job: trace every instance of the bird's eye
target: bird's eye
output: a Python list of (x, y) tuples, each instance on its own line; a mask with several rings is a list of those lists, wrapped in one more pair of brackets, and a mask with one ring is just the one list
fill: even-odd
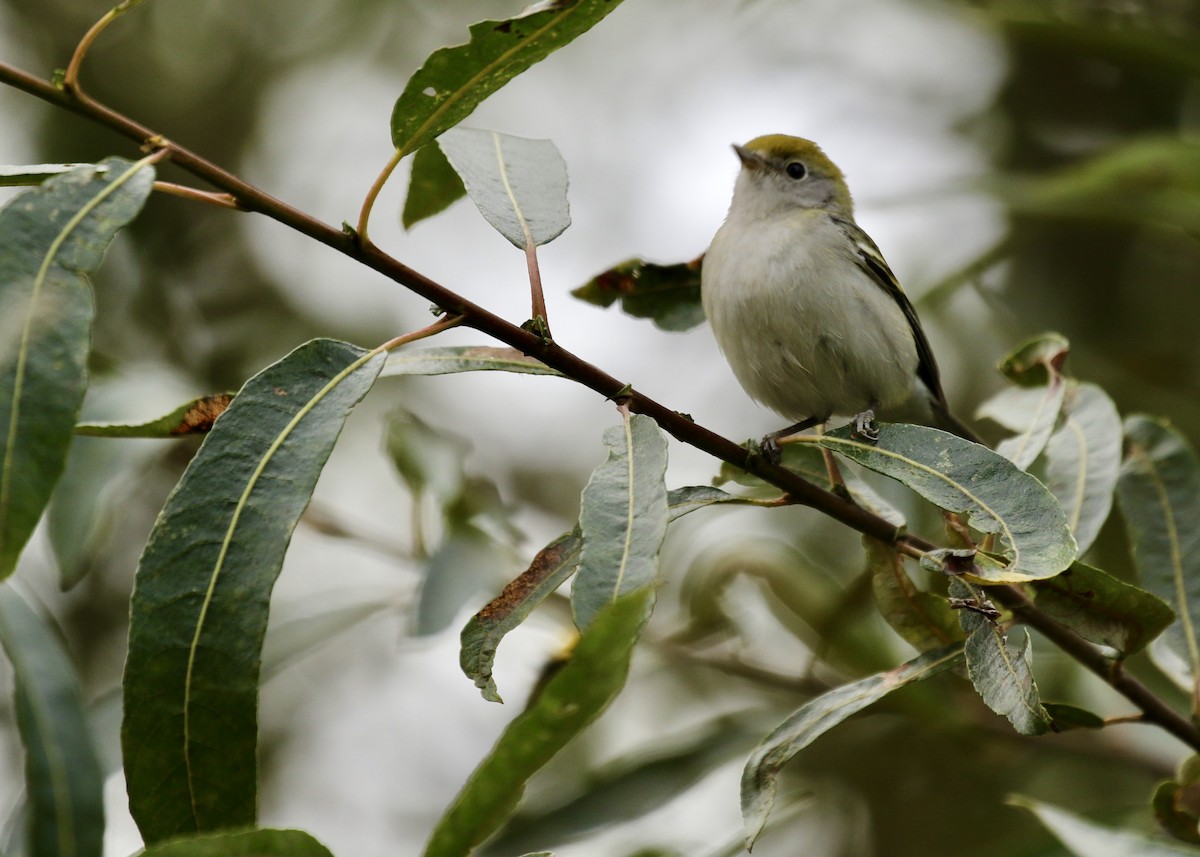
[(802, 179), (806, 176), (808, 171), (806, 167), (802, 162), (796, 161), (792, 161), (787, 164), (785, 168), (787, 175), (794, 180), (798, 180)]

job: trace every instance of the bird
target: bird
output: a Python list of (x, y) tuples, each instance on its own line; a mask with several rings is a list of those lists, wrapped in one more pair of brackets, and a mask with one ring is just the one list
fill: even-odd
[(732, 147), (741, 164), (728, 214), (712, 240), (701, 265), (701, 301), (714, 335), (738, 382), (751, 397), (794, 423), (763, 438), (759, 448), (778, 461), (778, 441), (828, 421), (834, 415), (852, 416), (853, 434), (872, 443), (879, 438), (875, 411), (905, 402), (922, 388), (938, 424), (975, 443), (980, 438), (952, 414), (943, 391), (938, 365), (915, 309), (873, 239), (855, 222), (852, 198), (843, 173), (813, 140), (774, 133)]

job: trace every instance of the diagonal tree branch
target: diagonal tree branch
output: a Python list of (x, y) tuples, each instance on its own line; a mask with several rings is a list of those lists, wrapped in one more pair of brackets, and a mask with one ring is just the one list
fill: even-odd
[[(450, 316), (462, 316), (462, 323), (538, 359), (598, 393), (650, 417), (675, 438), (745, 470), (786, 492), (794, 503), (811, 507), (859, 532), (917, 555), (936, 548), (931, 541), (906, 533), (876, 515), (817, 486), (640, 393), (551, 340), (545, 340), (496, 315), (398, 261), (349, 228), (337, 229), (279, 200), (202, 157), (87, 96), (78, 97), (6, 63), (0, 62), (0, 82), (108, 127), (147, 149), (166, 149), (172, 162), (232, 197), (239, 208), (263, 214), (371, 268), (436, 305)], [(1100, 650), (1041, 612), (1017, 586), (992, 586), (987, 593), (1138, 707), (1146, 718), (1200, 752), (1200, 728), (1172, 708)]]

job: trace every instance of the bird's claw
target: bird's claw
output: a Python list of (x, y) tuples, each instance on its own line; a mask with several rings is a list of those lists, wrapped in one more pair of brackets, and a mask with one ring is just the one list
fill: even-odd
[(781, 461), (782, 457), (782, 450), (778, 441), (778, 437), (774, 434), (768, 434), (762, 438), (758, 446), (758, 453), (762, 456), (770, 463), (777, 466)]
[(875, 413), (871, 407), (854, 417), (852, 422), (853, 428), (852, 435), (872, 443), (876, 442), (879, 437), (879, 430), (875, 420)]

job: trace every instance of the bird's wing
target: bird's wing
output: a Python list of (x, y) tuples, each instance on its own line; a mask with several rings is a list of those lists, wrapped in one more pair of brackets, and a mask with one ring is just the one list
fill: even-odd
[(888, 265), (878, 247), (869, 236), (851, 220), (835, 217), (834, 221), (849, 237), (856, 249), (856, 260), (861, 268), (900, 306), (909, 324), (916, 346), (919, 361), (917, 371), (918, 376), (929, 390), (940, 409), (948, 410), (937, 363), (914, 307)]

